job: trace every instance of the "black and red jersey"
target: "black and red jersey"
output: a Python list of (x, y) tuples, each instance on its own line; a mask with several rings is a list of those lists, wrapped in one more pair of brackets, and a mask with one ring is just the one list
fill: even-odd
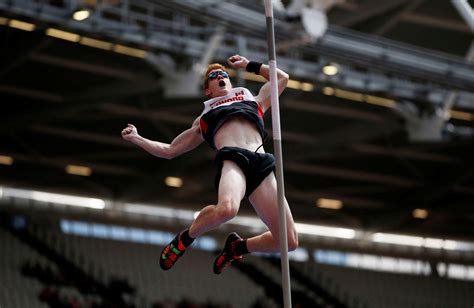
[(256, 124), (263, 139), (265, 139), (266, 135), (264, 128), (264, 113), (260, 106), (255, 100), (255, 98), (248, 89), (242, 87), (232, 88), (228, 95), (213, 98), (204, 102), (204, 109), (201, 115), (200, 122), (200, 127), (202, 136), (215, 150), (214, 137), (219, 129), (229, 117), (236, 116), (240, 116), (248, 119)]

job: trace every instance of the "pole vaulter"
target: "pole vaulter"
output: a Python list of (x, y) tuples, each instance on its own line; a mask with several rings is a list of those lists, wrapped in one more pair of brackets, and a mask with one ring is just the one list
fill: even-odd
[[(270, 65), (250, 60), (238, 53), (227, 58), (226, 65), (235, 70), (242, 70), (262, 76), (266, 81), (255, 96), (248, 88), (233, 86), (225, 66), (219, 63), (209, 64), (203, 76), (203, 93), (207, 98), (202, 104), (202, 113), (195, 118), (190, 127), (179, 134), (170, 143), (148, 139), (139, 134), (137, 127), (130, 123), (122, 131), (122, 138), (134, 144), (154, 156), (164, 159), (172, 159), (193, 150), (206, 141), (215, 152), (216, 175), (214, 182), (217, 192), (216, 203), (205, 205), (190, 224), (179, 232), (163, 249), (159, 257), (159, 266), (166, 271), (171, 270), (198, 237), (232, 219), (238, 214), (242, 199), (247, 198), (257, 214), (267, 228), (261, 233), (242, 238), (237, 232), (229, 233), (222, 246), (221, 250), (210, 265), (214, 274), (219, 275), (234, 262), (251, 253), (273, 253), (283, 250), (286, 261), (286, 270), (288, 274), (287, 253), (298, 248), (298, 236), (289, 205), (284, 196), (283, 189), (277, 187), (283, 183), (282, 179), (277, 182), (274, 171), (276, 167), (274, 155), (265, 151), (264, 144), (267, 134), (264, 125), (264, 115), (271, 107), (272, 103), (284, 90), (288, 84), (289, 74), (276, 67), (273, 28), (271, 24), (269, 37), (273, 38), (271, 52), (272, 77), (270, 79)], [(274, 127), (279, 160), (277, 173), (282, 175), (280, 123)], [(273, 111), (273, 120), (278, 119), (278, 103)], [(288, 291), (285, 296), (285, 307), (289, 307)], [(280, 229), (281, 218), (286, 224)], [(286, 285), (290, 279), (286, 274)]]

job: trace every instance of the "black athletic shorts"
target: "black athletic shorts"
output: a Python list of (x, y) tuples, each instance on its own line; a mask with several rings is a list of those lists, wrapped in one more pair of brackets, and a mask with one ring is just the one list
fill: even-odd
[(217, 166), (217, 174), (215, 180), (216, 189), (219, 187), (220, 178), (224, 160), (229, 160), (235, 162), (242, 170), (246, 178), (246, 191), (245, 196), (249, 196), (261, 183), (267, 176), (275, 170), (275, 160), (273, 155), (269, 153), (259, 153), (236, 147), (225, 147), (217, 151), (215, 159), (215, 163)]

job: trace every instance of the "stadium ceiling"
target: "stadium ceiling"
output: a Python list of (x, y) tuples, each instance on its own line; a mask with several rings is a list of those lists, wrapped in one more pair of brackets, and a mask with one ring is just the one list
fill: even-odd
[[(208, 62), (221, 62), (236, 52), (259, 61), (266, 60), (265, 21), (260, 1), (156, 1), (132, 0), (84, 1), (93, 14), (81, 23), (70, 18), (79, 2), (16, 0), (0, 2), (0, 33), (1, 41), (0, 92), (2, 129), (0, 133), (0, 185), (107, 198), (121, 202), (141, 202), (173, 205), (197, 210), (206, 204), (215, 202), (213, 152), (205, 145), (173, 161), (156, 159), (120, 139), (120, 131), (128, 123), (134, 123), (145, 137), (169, 142), (201, 113), (200, 70)], [(377, 232), (392, 232), (474, 240), (474, 163), (473, 154), (474, 100), (474, 66), (467, 57), (473, 38), (468, 26), (449, 1), (425, 0), (409, 1), (347, 0), (328, 11), (329, 30), (318, 42), (305, 41), (305, 31), (298, 22), (289, 22), (281, 15), (275, 15), (279, 66), (291, 74), (292, 82), (281, 98), (282, 125), (286, 192), (297, 221), (349, 227)], [(238, 73), (233, 81), (256, 91), (261, 83)], [(317, 207), (317, 199), (335, 199), (343, 202), (340, 210)], [(88, 177), (66, 173), (68, 164), (86, 168), (75, 172), (92, 172)], [(182, 188), (168, 187), (164, 181), (169, 176), (182, 178)], [(330, 63), (339, 69), (336, 75), (325, 75), (322, 68)], [(412, 217), (414, 209), (425, 209), (429, 215), (424, 219)], [(242, 205), (242, 212), (252, 211), (248, 205)], [(268, 139), (265, 146), (270, 152), (273, 146)]]

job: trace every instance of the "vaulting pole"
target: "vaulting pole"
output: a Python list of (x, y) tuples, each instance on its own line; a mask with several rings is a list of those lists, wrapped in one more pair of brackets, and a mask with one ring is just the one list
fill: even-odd
[(467, 0), (451, 0), (452, 4), (455, 6), (459, 13), (464, 19), (468, 25), (471, 31), (471, 33), (474, 33), (474, 10), (468, 2)]
[(278, 87), (277, 82), (275, 41), (273, 17), (273, 13), (272, 0), (264, 0), (266, 20), (268, 50), (270, 75), (271, 93), (271, 103), (272, 125), (275, 158), (276, 162), (276, 173), (279, 213), (280, 247), (281, 257), (282, 279), (283, 299), (285, 308), (291, 308), (291, 293), (289, 269), (287, 233), (285, 203), (284, 180), (283, 171), (282, 148), (280, 121), (279, 106)]

